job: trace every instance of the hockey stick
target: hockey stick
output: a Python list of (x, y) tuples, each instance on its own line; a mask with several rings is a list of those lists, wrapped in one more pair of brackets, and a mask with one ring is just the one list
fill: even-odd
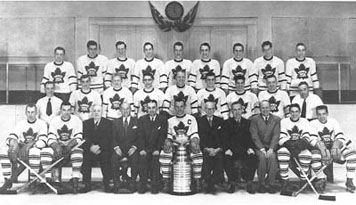
[(336, 201), (336, 196), (334, 196), (322, 195), (317, 192), (314, 187), (307, 175), (304, 171), (297, 159), (294, 156), (293, 158), (294, 160), (300, 170), (302, 174), (306, 179), (308, 183), (312, 189), (315, 194), (317, 195), (319, 200), (325, 200), (332, 201)]
[(27, 168), (24, 165), (20, 164), (20, 165), (11, 176), (10, 179), (7, 179), (0, 189), (0, 194), (16, 194), (17, 192), (13, 190), (8, 190), (12, 185), (13, 182), (16, 181), (17, 177)]

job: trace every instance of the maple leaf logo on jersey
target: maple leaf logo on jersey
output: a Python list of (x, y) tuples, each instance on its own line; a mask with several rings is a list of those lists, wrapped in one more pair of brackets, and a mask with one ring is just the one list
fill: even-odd
[(57, 129), (57, 131), (59, 138), (60, 141), (66, 141), (70, 139), (70, 137), (72, 134), (73, 129), (68, 129), (68, 128), (65, 124), (61, 129)]
[(151, 74), (153, 77), (155, 74), (156, 70), (152, 69), (152, 68), (149, 64), (146, 69), (142, 70), (142, 74), (144, 75), (147, 74)]
[(300, 79), (306, 79), (308, 78), (309, 66), (307, 69), (304, 64), (300, 64), (299, 68), (296, 68), (294, 69), (297, 74), (297, 78)]
[(178, 125), (173, 127), (177, 135), (181, 135), (181, 134), (185, 135), (187, 132), (189, 128), (189, 126), (185, 126), (185, 125), (181, 120)]
[(120, 109), (122, 102), (123, 104), (124, 98), (120, 98), (120, 97), (117, 93), (113, 96), (114, 97), (109, 99), (111, 103), (112, 104), (111, 109), (118, 110)]
[(207, 97), (209, 98), (204, 99), (204, 103), (211, 102), (215, 102), (216, 105), (218, 102), (218, 98), (216, 98), (211, 94)]
[(54, 72), (51, 73), (51, 75), (53, 79), (54, 83), (63, 83), (64, 81), (63, 79), (66, 74), (66, 72), (61, 72), (61, 69), (58, 67), (57, 67)]
[(291, 140), (299, 140), (301, 137), (303, 130), (298, 130), (300, 129), (296, 126), (295, 126), (291, 129), (293, 130), (289, 130), (287, 131), (291, 137)]
[(178, 94), (173, 96), (174, 101), (184, 101), (184, 103), (186, 103), (188, 99), (188, 96), (185, 96), (183, 92), (181, 90)]
[(89, 113), (93, 102), (89, 102), (88, 98), (86, 97), (85, 97), (80, 101), (78, 101), (78, 105), (79, 107), (78, 112), (85, 113)]
[(184, 72), (185, 74), (186, 70), (184, 69), (179, 65), (177, 65), (175, 69), (172, 69), (173, 77), (173, 79), (176, 79), (176, 76), (178, 72)]
[(146, 113), (147, 111), (147, 103), (152, 100), (150, 99), (149, 95), (147, 95), (144, 99), (144, 100), (140, 102), (141, 104), (141, 108), (142, 112)]
[(233, 70), (232, 71), (233, 75), (236, 76), (245, 76), (247, 70), (245, 70), (239, 65)]
[(213, 70), (212, 71), (208, 65), (206, 65), (201, 69), (199, 69), (199, 71), (201, 75), (201, 79), (205, 80), (206, 79), (206, 75), (210, 72), (214, 73)]
[(88, 66), (85, 66), (85, 68), (89, 76), (93, 77), (97, 76), (97, 72), (99, 68), (99, 66), (96, 66), (94, 62), (92, 62), (94, 61), (90, 62)]
[(246, 114), (248, 112), (246, 110), (248, 106), (248, 102), (245, 103), (243, 99), (241, 98), (239, 98), (237, 102), (236, 100), (237, 103), (241, 105), (243, 110), (243, 114)]
[(279, 110), (278, 108), (280, 104), (280, 101), (277, 101), (275, 97), (273, 96), (271, 96), (268, 101), (270, 103), (271, 111), (272, 112), (278, 112)]
[(123, 79), (127, 79), (128, 78), (127, 76), (129, 69), (130, 68), (127, 68), (123, 65), (125, 64), (122, 64), (118, 67), (120, 68), (115, 68), (115, 72), (120, 74), (121, 75)]
[(33, 142), (36, 138), (38, 134), (39, 133), (35, 133), (32, 128), (30, 128), (25, 132), (23, 132), (24, 141), (26, 144), (29, 143)]
[(266, 79), (267, 76), (274, 75), (276, 70), (276, 68), (272, 68), (270, 64), (267, 64), (265, 68), (261, 68), (263, 69), (261, 70), (264, 76), (263, 78)]
[(327, 127), (323, 127), (325, 128), (321, 131), (323, 132), (318, 132), (318, 134), (319, 136), (327, 147), (329, 149), (330, 149), (333, 143), (332, 140), (331, 135), (332, 137), (333, 131), (330, 131)]

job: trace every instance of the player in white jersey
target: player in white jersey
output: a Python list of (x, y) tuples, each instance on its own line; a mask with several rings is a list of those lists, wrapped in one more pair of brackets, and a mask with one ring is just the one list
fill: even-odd
[(198, 91), (197, 96), (199, 108), (199, 111), (201, 115), (202, 116), (206, 114), (205, 106), (206, 102), (215, 102), (215, 110), (214, 115), (223, 118), (224, 120), (228, 119), (229, 115), (229, 109), (228, 105), (226, 101), (226, 97), (225, 92), (221, 89), (216, 87), (215, 83), (216, 79), (215, 74), (211, 72), (207, 74), (205, 81), (206, 81), (206, 85), (207, 87), (202, 89)]
[(285, 73), (287, 82), (287, 91), (289, 91), (289, 95), (292, 97), (298, 94), (298, 86), (300, 82), (304, 81), (308, 83), (310, 91), (314, 91), (317, 95), (320, 90), (320, 86), (317, 74), (316, 69), (315, 61), (311, 58), (305, 57), (306, 50), (306, 46), (302, 43), (298, 43), (296, 46), (296, 57), (288, 60), (286, 64), (286, 69)]
[(120, 108), (122, 103), (127, 103), (131, 105), (131, 108), (133, 108), (133, 96), (130, 90), (126, 87), (122, 87), (121, 82), (122, 84), (122, 75), (119, 73), (114, 73), (112, 76), (112, 87), (110, 87), (104, 91), (103, 96), (103, 117), (113, 120), (114, 119), (120, 118), (122, 115)]
[(153, 87), (165, 91), (168, 85), (167, 73), (164, 67), (164, 63), (161, 60), (154, 57), (154, 48), (152, 43), (148, 42), (146, 42), (143, 47), (145, 58), (137, 61), (135, 67), (134, 71), (134, 75), (132, 77), (132, 81), (131, 85), (133, 89), (133, 92), (144, 87), (142, 79), (143, 79), (143, 75), (146, 73), (150, 73), (154, 76)]
[(74, 109), (74, 113), (83, 121), (88, 119), (91, 118), (92, 112), (92, 111), (91, 107), (95, 104), (101, 105), (102, 104), (100, 95), (98, 92), (91, 90), (90, 85), (90, 77), (87, 75), (82, 75), (81, 79), (80, 79), (82, 87), (80, 90), (77, 90), (72, 93), (70, 97), (69, 102), (72, 106)]
[(47, 63), (44, 69), (44, 73), (41, 84), (41, 93), (45, 93), (45, 89), (44, 86), (46, 82), (51, 81), (55, 83), (55, 96), (59, 97), (63, 101), (68, 101), (69, 99), (70, 93), (77, 89), (77, 79), (73, 65), (70, 62), (64, 61), (65, 49), (61, 47), (56, 47), (54, 50), (54, 61)]
[(167, 89), (165, 95), (165, 99), (163, 103), (163, 111), (167, 112), (171, 115), (175, 115), (174, 103), (176, 98), (180, 98), (178, 99), (184, 98), (186, 102), (185, 111), (185, 113), (190, 114), (198, 114), (198, 101), (196, 93), (194, 89), (190, 86), (185, 84), (186, 80), (186, 75), (185, 71), (181, 70), (176, 72), (176, 85), (173, 85)]
[[(259, 112), (259, 105), (257, 96), (251, 92), (245, 90), (245, 77), (241, 75), (239, 75), (235, 77), (236, 92), (231, 93), (227, 96), (226, 101), (231, 112), (231, 105), (235, 102), (240, 102), (238, 103), (242, 105), (243, 111), (242, 117), (249, 119), (252, 115), (260, 113)], [(233, 116), (232, 115), (230, 111), (230, 116)]]
[(146, 114), (147, 114), (147, 103), (152, 100), (156, 100), (157, 101), (157, 105), (159, 108), (161, 110), (165, 97), (164, 93), (160, 90), (156, 88), (153, 87), (154, 76), (150, 73), (144, 73), (143, 78), (144, 88), (141, 89), (136, 92), (135, 93), (133, 98), (135, 113), (136, 114), (132, 115), (138, 118)]
[[(343, 164), (346, 160), (346, 183), (345, 183), (347, 191), (354, 193), (356, 188), (353, 182), (354, 177), (355, 179), (356, 167), (356, 151), (355, 146), (348, 137), (346, 137), (340, 127), (339, 123), (335, 119), (328, 117), (328, 107), (325, 105), (316, 106), (317, 117), (318, 118), (310, 122), (316, 133), (315, 133), (319, 138), (322, 149), (319, 150), (313, 153), (312, 167), (314, 172), (318, 172), (322, 168), (322, 164), (327, 165), (329, 164), (331, 159), (337, 163), (341, 163)], [(322, 171), (318, 177), (321, 178), (324, 183), (324, 187), (322, 187), (322, 190), (325, 190), (325, 175)]]
[(193, 62), (191, 70), (188, 81), (190, 86), (191, 86), (197, 91), (201, 89), (206, 87), (205, 82), (206, 74), (209, 72), (214, 72), (214, 73), (216, 77), (216, 83), (217, 87), (220, 87), (220, 82), (221, 74), (220, 65), (218, 61), (214, 59), (211, 58), (210, 53), (210, 46), (209, 44), (205, 42), (200, 45), (200, 49), (201, 59), (197, 59)]
[(284, 62), (279, 58), (273, 55), (272, 48), (272, 44), (270, 41), (266, 41), (262, 43), (262, 51), (264, 55), (263, 56), (256, 59), (253, 66), (254, 72), (257, 76), (258, 80), (258, 86), (259, 90), (265, 90), (267, 89), (266, 84), (266, 77), (270, 75), (275, 75), (278, 80), (278, 84), (281, 90), (285, 90), (286, 88), (286, 83), (284, 66)]
[[(78, 79), (81, 79), (81, 76), (85, 74), (90, 76), (91, 80), (90, 87), (93, 90), (99, 92), (101, 95), (104, 89), (104, 78), (107, 71), (107, 68), (108, 58), (102, 55), (98, 54), (98, 45), (96, 41), (91, 40), (87, 42), (87, 48), (88, 54), (82, 56), (77, 59), (77, 69)], [(79, 88), (81, 88), (81, 84), (79, 82)]]
[(234, 57), (229, 59), (224, 62), (221, 79), (221, 87), (225, 92), (227, 96), (230, 92), (234, 92), (236, 88), (235, 84), (234, 77), (238, 75), (243, 75), (245, 78), (245, 89), (257, 94), (258, 89), (257, 84), (257, 74), (253, 72), (253, 64), (251, 60), (247, 58), (244, 57), (244, 47), (243, 45), (239, 43), (235, 43), (233, 46), (233, 51)]
[[(37, 111), (35, 104), (28, 104), (25, 109), (26, 119), (17, 123), (14, 129), (12, 129), (9, 135), (6, 140), (6, 147), (3, 147), (0, 152), (0, 158), (1, 168), (3, 175), (5, 179), (5, 182), (1, 189), (6, 189), (11, 187), (13, 181), (10, 178), (12, 174), (19, 175), (23, 170), (18, 173), (17, 166), (17, 160), (18, 158), (28, 163), (28, 161), (30, 166), (35, 172), (39, 172), (40, 166), (40, 153), (42, 148), (46, 146), (47, 131), (47, 127), (46, 123), (42, 120), (36, 119)], [(34, 183), (30, 188), (33, 192), (37, 186), (37, 183)], [(34, 178), (35, 176), (31, 171), (30, 178)]]
[(299, 92), (299, 94), (294, 97), (292, 101), (292, 103), (298, 103), (301, 108), (301, 116), (307, 118), (308, 120), (312, 120), (316, 118), (316, 107), (320, 105), (324, 105), (320, 97), (315, 94), (311, 93), (310, 93), (307, 82), (302, 81), (298, 86)]
[(191, 69), (192, 63), (191, 61), (183, 58), (183, 43), (181, 42), (177, 42), (173, 44), (174, 55), (174, 59), (170, 60), (165, 63), (165, 70), (167, 71), (168, 75), (168, 87), (169, 87), (176, 84), (176, 76), (178, 71), (185, 71), (186, 75), (186, 82), (184, 83), (188, 84), (188, 77)]
[(201, 151), (199, 146), (200, 140), (198, 133), (198, 125), (196, 120), (194, 116), (185, 113), (186, 102), (184, 98), (176, 98), (174, 104), (176, 112), (176, 116), (173, 117), (168, 120), (168, 134), (164, 144), (163, 150), (161, 151), (159, 160), (161, 165), (162, 176), (164, 181), (164, 190), (166, 193), (170, 186), (170, 182), (169, 181), (172, 175), (172, 167), (173, 153), (177, 151), (173, 147), (173, 141), (181, 137), (187, 137), (190, 143), (189, 154), (190, 152), (190, 158), (192, 161), (192, 166), (194, 182), (194, 186), (195, 192), (199, 192), (202, 187), (201, 178), (201, 174), (203, 159), (203, 155)]
[(45, 88), (46, 96), (42, 98), (39, 99), (36, 103), (36, 104), (38, 111), (38, 118), (44, 120), (49, 126), (50, 121), (56, 116), (60, 115), (60, 106), (62, 102), (62, 100), (55, 96), (54, 97), (55, 86), (53, 82), (46, 82), (45, 84)]
[[(82, 135), (82, 121), (76, 116), (71, 114), (71, 106), (68, 102), (64, 102), (61, 106), (61, 115), (56, 117), (51, 121), (48, 134), (47, 147), (42, 149), (41, 154), (41, 163), (44, 170), (48, 167), (54, 162), (62, 157), (66, 160), (70, 161), (72, 165), (72, 171), (71, 178), (74, 193), (77, 193), (78, 189), (78, 182), (80, 175), (81, 166), (83, 161), (83, 150), (80, 148), (74, 148), (77, 144), (81, 142), (83, 138)], [(46, 173), (45, 176), (48, 180), (51, 176), (51, 173)]]
[(118, 41), (115, 46), (116, 48), (117, 58), (114, 58), (110, 60), (109, 59), (107, 71), (105, 76), (105, 80), (104, 84), (106, 88), (112, 86), (111, 81), (112, 83), (112, 77), (114, 73), (119, 73), (122, 77), (122, 84), (121, 82), (122, 87), (131, 88), (132, 74), (133, 76), (135, 66), (135, 62), (132, 58), (128, 58), (126, 54), (126, 47), (127, 49), (126, 43), (122, 41)]
[(267, 90), (261, 91), (258, 96), (259, 101), (261, 102), (265, 100), (269, 102), (271, 109), (271, 113), (276, 115), (280, 117), (282, 119), (286, 117), (289, 117), (289, 113), (290, 99), (286, 91), (283, 91), (277, 88), (277, 80), (275, 76), (271, 75), (266, 77)]

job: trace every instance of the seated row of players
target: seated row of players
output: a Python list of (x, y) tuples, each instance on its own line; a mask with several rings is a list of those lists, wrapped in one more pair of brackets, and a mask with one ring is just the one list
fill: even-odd
[[(54, 50), (55, 60), (47, 64), (44, 69), (44, 73), (41, 85), (41, 92), (44, 93), (44, 86), (47, 81), (55, 82), (56, 88), (56, 95), (66, 102), (69, 99), (70, 93), (81, 87), (80, 79), (82, 75), (89, 75), (91, 79), (90, 88), (102, 94), (104, 90), (112, 86), (112, 80), (113, 74), (118, 73), (122, 76), (122, 87), (128, 88), (134, 93), (139, 89), (144, 88), (143, 75), (146, 73), (150, 73), (154, 76), (153, 87), (162, 90), (164, 93), (168, 87), (176, 84), (176, 73), (179, 71), (186, 71), (186, 84), (190, 85), (196, 92), (206, 87), (205, 81), (207, 73), (211, 72), (215, 74), (216, 80), (215, 82), (216, 86), (222, 88), (227, 96), (236, 89), (234, 77), (241, 75), (245, 77), (245, 89), (251, 91), (257, 95), (259, 91), (266, 90), (266, 77), (270, 75), (276, 76), (279, 87), (289, 93), (292, 98), (297, 94), (299, 82), (306, 81), (309, 89), (319, 91), (319, 83), (313, 58), (305, 57), (306, 51), (306, 46), (302, 43), (296, 44), (296, 58), (289, 59), (284, 67), (284, 61), (273, 55), (272, 48), (272, 43), (268, 41), (262, 42), (262, 51), (264, 55), (258, 58), (253, 62), (244, 56), (244, 46), (239, 43), (233, 44), (233, 53), (234, 57), (229, 59), (224, 62), (222, 70), (218, 61), (211, 58), (210, 51), (210, 46), (207, 42), (200, 45), (201, 59), (197, 59), (193, 63), (189, 60), (183, 58), (183, 44), (180, 42), (176, 42), (173, 47), (174, 53), (174, 59), (170, 60), (165, 63), (155, 57), (153, 45), (147, 41), (143, 46), (144, 58), (136, 62), (132, 59), (126, 56), (126, 44), (120, 40), (116, 44), (117, 58), (109, 60), (103, 55), (98, 54), (98, 44), (92, 40), (87, 43), (88, 54), (78, 58), (77, 62), (76, 71), (70, 62), (64, 61), (65, 51), (63, 47), (58, 47)], [(79, 82), (79, 86), (77, 86), (77, 78)]]

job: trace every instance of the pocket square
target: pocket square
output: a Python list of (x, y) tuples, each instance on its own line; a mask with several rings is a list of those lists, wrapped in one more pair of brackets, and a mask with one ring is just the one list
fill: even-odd
[(161, 128), (161, 126), (160, 126), (156, 129), (160, 130)]
[(137, 129), (137, 126), (133, 126), (132, 129)]

